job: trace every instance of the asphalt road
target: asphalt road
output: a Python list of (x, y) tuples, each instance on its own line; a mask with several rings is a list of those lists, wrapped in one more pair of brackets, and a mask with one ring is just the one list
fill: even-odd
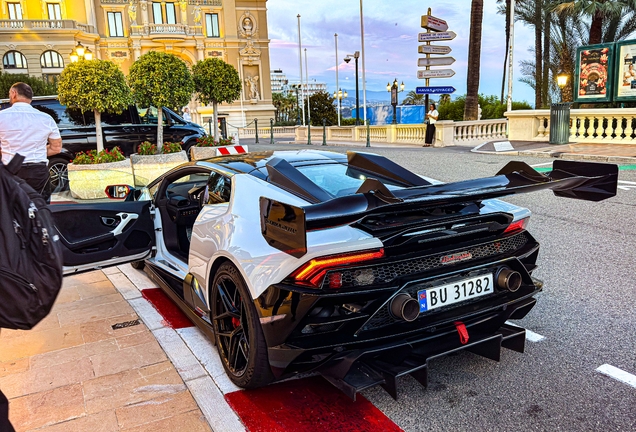
[[(636, 170), (625, 170), (620, 173), (619, 180), (635, 184), (628, 190), (619, 190), (617, 197), (597, 203), (555, 197), (549, 190), (511, 197), (506, 200), (526, 207), (533, 211), (528, 230), (541, 242), (539, 269), (533, 274), (545, 282), (544, 291), (537, 296), (538, 304), (526, 318), (515, 323), (545, 337), (537, 342), (527, 342), (524, 355), (503, 349), (501, 362), (497, 363), (470, 353), (464, 353), (435, 360), (430, 365), (428, 390), (408, 376), (399, 380), (399, 398), (396, 402), (381, 387), (365, 391), (364, 395), (406, 431), (520, 430), (543, 431), (636, 431), (636, 388), (596, 372), (599, 366), (609, 364), (636, 376), (636, 253), (632, 242), (636, 242)], [(467, 148), (406, 148), (394, 149), (373, 147), (370, 151), (385, 155), (415, 172), (445, 181), (452, 181), (493, 175), (510, 160), (522, 160), (532, 165), (551, 163), (552, 159), (498, 156), (470, 153)], [(335, 147), (276, 145), (277, 149), (316, 148), (345, 152), (347, 147)], [(251, 145), (249, 150), (272, 149), (270, 145)]]

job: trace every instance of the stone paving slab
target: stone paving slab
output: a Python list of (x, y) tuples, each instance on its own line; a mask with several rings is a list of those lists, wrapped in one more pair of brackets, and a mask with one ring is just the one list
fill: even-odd
[(41, 431), (45, 432), (72, 431), (165, 431), (172, 430), (195, 431), (210, 431), (211, 427), (185, 382), (148, 327), (141, 321), (135, 325), (114, 330), (113, 324), (138, 320), (139, 316), (110, 280), (115, 279), (129, 298), (136, 299), (140, 297), (138, 289), (118, 268), (100, 271), (65, 277), (62, 290), (50, 315), (30, 331), (3, 330), (0, 334), (0, 388), (9, 399), (11, 420), (17, 431)]

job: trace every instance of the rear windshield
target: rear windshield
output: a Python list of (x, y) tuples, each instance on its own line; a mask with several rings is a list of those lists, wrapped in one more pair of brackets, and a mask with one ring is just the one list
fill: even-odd
[[(335, 197), (350, 195), (354, 194), (369, 176), (365, 173), (341, 164), (323, 164), (319, 165), (301, 166), (296, 168), (314, 183)], [(390, 191), (404, 188), (386, 179), (376, 175), (372, 177), (379, 179)]]

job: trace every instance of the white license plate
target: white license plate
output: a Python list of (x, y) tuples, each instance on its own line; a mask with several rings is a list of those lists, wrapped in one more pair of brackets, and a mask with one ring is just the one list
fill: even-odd
[(487, 274), (479, 276), (465, 279), (452, 283), (418, 291), (418, 298), (420, 306), (420, 313), (466, 300), (494, 293), (493, 282), (493, 274)]

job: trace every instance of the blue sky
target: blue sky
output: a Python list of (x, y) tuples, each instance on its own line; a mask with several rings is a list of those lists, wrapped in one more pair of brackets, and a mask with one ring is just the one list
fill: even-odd
[[(424, 80), (417, 79), (417, 59), (421, 56), (417, 51), (421, 16), (426, 14), (428, 7), (432, 7), (432, 14), (447, 21), (451, 30), (458, 34), (453, 41), (435, 43), (450, 46), (454, 51), (450, 54), (457, 60), (451, 68), (457, 73), (453, 78), (431, 80), (431, 85), (455, 86), (457, 96), (466, 93), (467, 55), (470, 27), (470, 0), (446, 0), (438, 2), (415, 0), (364, 0), (365, 47), (367, 90), (386, 91), (386, 84), (396, 78), (405, 84), (405, 91), (413, 90), (417, 86), (424, 85)], [(343, 60), (344, 56), (360, 49), (360, 17), (358, 0), (267, 0), (271, 69), (282, 69), (290, 80), (298, 80), (299, 75), (297, 14), (301, 14), (301, 31), (303, 48), (307, 48), (309, 78), (328, 83), (329, 92), (335, 90), (335, 52), (334, 33), (338, 33), (339, 80), (342, 88), (352, 91), (355, 77), (353, 61), (347, 65)], [(505, 18), (497, 13), (496, 0), (485, 0), (484, 5), (481, 62), (480, 93), (500, 95), (505, 43)], [(534, 40), (533, 30), (517, 23), (515, 30), (515, 67), (513, 96), (516, 101), (534, 101), (533, 89), (517, 80), (520, 76), (519, 60), (532, 58), (532, 54), (528, 51)], [(305, 63), (303, 50), (303, 69)]]

